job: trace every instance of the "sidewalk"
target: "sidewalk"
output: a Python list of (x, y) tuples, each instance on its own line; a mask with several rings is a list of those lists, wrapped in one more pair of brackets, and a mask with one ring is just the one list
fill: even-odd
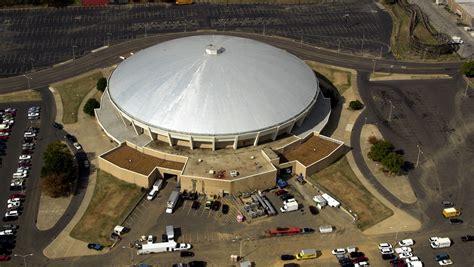
[[(392, 216), (364, 231), (363, 233), (367, 235), (373, 235), (391, 233), (403, 231), (416, 231), (421, 227), (421, 223), (410, 215), (396, 207), (377, 191), (377, 189), (363, 176), (354, 160), (352, 151), (349, 151), (346, 156), (349, 164), (354, 173), (362, 184), (366, 187), (369, 192), (395, 213)], [(358, 92), (357, 83), (355, 74), (352, 74), (352, 87), (344, 92), (342, 96), (345, 101), (343, 105), (337, 127), (331, 137), (337, 139), (342, 140), (346, 145), (350, 146), (350, 141), (352, 129), (354, 123), (361, 113), (363, 111), (352, 111), (348, 109), (349, 102), (356, 99), (360, 99)], [(352, 70), (347, 70), (353, 73), (356, 73)]]
[[(113, 148), (114, 144), (102, 131), (94, 118), (87, 115), (82, 112), (83, 107), (89, 98), (93, 97), (97, 91), (94, 87), (85, 97), (79, 107), (78, 120), (75, 124), (69, 124), (64, 126), (65, 130), (77, 137), (88, 157), (91, 164), (91, 171), (85, 195), (83, 200), (75, 215), (64, 229), (49, 246), (45, 248), (43, 252), (46, 257), (51, 258), (59, 258), (88, 255), (95, 255), (108, 252), (106, 250), (99, 252), (87, 248), (87, 243), (70, 237), (70, 232), (83, 216), (92, 198), (96, 182), (97, 168), (97, 156), (104, 152)], [(58, 109), (57, 118), (61, 119), (62, 115), (59, 111), (63, 109), (61, 103)], [(58, 101), (59, 94), (54, 93), (56, 105), (61, 102), (60, 98)]]

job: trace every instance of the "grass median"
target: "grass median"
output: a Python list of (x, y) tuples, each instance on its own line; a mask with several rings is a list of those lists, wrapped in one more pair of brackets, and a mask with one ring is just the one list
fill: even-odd
[(315, 71), (321, 75), (327, 78), (337, 89), (341, 95), (348, 89), (351, 87), (352, 83), (351, 74), (349, 71), (345, 71), (322, 64), (312, 61), (305, 61), (308, 66)]
[(112, 243), (109, 237), (115, 225), (119, 224), (131, 210), (143, 194), (138, 186), (124, 182), (103, 171), (98, 170), (97, 175), (97, 180), (96, 185), (92, 199), (84, 215), (76, 225), (71, 233), (71, 237), (87, 242), (99, 243), (105, 245), (111, 245)]
[(357, 214), (359, 219), (357, 225), (362, 231), (393, 215), (393, 211), (388, 208), (372, 195), (360, 182), (348, 164), (346, 157), (343, 157), (335, 163), (319, 172), (309, 178), (310, 179), (329, 192), (342, 202), (344, 206), (346, 206)]
[(53, 86), (60, 94), (63, 107), (63, 115), (62, 122), (65, 124), (71, 124), (77, 122), (77, 116), (78, 112), (83, 112), (80, 110), (78, 110), (80, 105), (84, 98), (90, 91), (96, 87), (97, 80), (103, 76), (101, 72), (97, 71), (89, 75), (84, 76), (60, 83), (54, 84)]
[(15, 92), (11, 93), (3, 94), (0, 95), (0, 103), (23, 102), (28, 101), (40, 101), (41, 99), (41, 95), (39, 92), (32, 90), (25, 90), (23, 91)]

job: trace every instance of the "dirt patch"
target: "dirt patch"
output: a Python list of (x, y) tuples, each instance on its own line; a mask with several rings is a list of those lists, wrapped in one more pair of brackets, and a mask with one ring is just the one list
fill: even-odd
[(63, 108), (63, 113), (62, 122), (65, 124), (69, 124), (77, 122), (77, 118), (78, 112), (83, 112), (78, 109), (85, 96), (94, 88), (96, 87), (97, 81), (100, 78), (104, 76), (99, 70), (90, 74), (82, 76), (76, 77), (72, 79), (59, 83), (51, 85), (60, 94)]
[(358, 215), (358, 221), (357, 225), (359, 229), (364, 230), (371, 226), (376, 224), (391, 216), (393, 212), (372, 195), (359, 181), (348, 164), (346, 157), (345, 156), (332, 165), (310, 177), (311, 181), (315, 182), (336, 197), (343, 205), (347, 207)]
[(3, 94), (0, 95), (0, 103), (20, 102), (31, 101), (40, 101), (41, 99), (41, 95), (39, 92), (32, 90), (25, 90), (23, 91), (15, 92), (11, 93)]
[(138, 186), (124, 182), (105, 172), (99, 170), (97, 174), (97, 182), (92, 199), (84, 215), (71, 232), (71, 237), (87, 242), (93, 242), (105, 245), (110, 245), (109, 236), (114, 226), (120, 223), (142, 196), (143, 194)]
[(122, 145), (116, 149), (104, 155), (103, 154), (103, 158), (113, 163), (118, 166), (144, 175), (149, 175), (156, 166), (160, 167), (177, 170), (182, 170), (185, 164), (178, 162), (165, 160), (144, 154), (136, 150), (125, 145)]
[(305, 142), (293, 149), (286, 151), (280, 155), (282, 163), (291, 161), (295, 160), (299, 161), (303, 165), (307, 166), (318, 161), (327, 156), (332, 152), (338, 148), (339, 144), (321, 138), (317, 136), (313, 136)]
[(371, 73), (370, 76), (369, 80), (371, 81), (375, 81), (396, 80), (417, 80), (430, 79), (428, 80), (435, 79), (448, 79), (452, 78), (451, 76), (444, 74), (399, 74), (389, 73), (377, 72), (375, 73)]

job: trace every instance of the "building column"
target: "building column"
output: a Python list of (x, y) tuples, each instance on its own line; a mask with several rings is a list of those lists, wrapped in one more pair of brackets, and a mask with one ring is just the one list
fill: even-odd
[(273, 134), (272, 139), (274, 142), (278, 136), (280, 128), (280, 126), (278, 126), (277, 125), (276, 130)]
[(119, 111), (119, 116), (125, 126), (128, 127), (130, 124), (126, 122), (124, 118), (120, 112)]
[(138, 129), (142, 129), (140, 127), (135, 125), (134, 121), (132, 121), (132, 126), (134, 130), (137, 135), (139, 135), (142, 133), (138, 133), (142, 131)]
[(173, 146), (173, 141), (171, 136), (169, 132), (167, 132), (168, 142), (171, 147)]
[(152, 132), (152, 131), (150, 127), (147, 127), (147, 131), (152, 141), (155, 140), (157, 140), (157, 134)]
[(214, 137), (212, 137), (212, 150), (215, 151), (216, 149), (216, 138)]
[(307, 111), (303, 116), (302, 115), (300, 119), (298, 119), (298, 122), (297, 120), (296, 124), (299, 128), (303, 123), (305, 119), (309, 112)]
[(236, 150), (238, 147), (238, 143), (239, 139), (237, 134), (234, 139), (233, 149)]
[(254, 140), (254, 142), (253, 146), (257, 146), (259, 141), (260, 136), (260, 132), (257, 132), (257, 134)]
[(290, 134), (293, 129), (295, 125), (295, 122), (297, 121), (293, 120), (291, 126), (287, 128), (287, 134)]
[(189, 136), (189, 145), (191, 150), (193, 150), (194, 147), (193, 142), (193, 137), (191, 136)]

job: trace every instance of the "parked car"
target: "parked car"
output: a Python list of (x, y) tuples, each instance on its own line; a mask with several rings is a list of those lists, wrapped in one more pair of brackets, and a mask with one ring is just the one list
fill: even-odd
[(10, 256), (6, 255), (0, 255), (0, 261), (8, 261), (12, 258)]
[(404, 260), (408, 263), (409, 262), (412, 262), (421, 261), (419, 257), (415, 256), (411, 256), (413, 257), (410, 257)]
[(3, 219), (5, 221), (9, 221), (18, 219), (19, 213), (17, 210), (10, 210), (12, 211), (7, 211), (4, 216)]
[(399, 246), (405, 247), (414, 245), (414, 240), (412, 239), (404, 239), (398, 242)]
[(394, 250), (392, 248), (388, 247), (382, 247), (384, 248), (380, 249), (381, 254), (393, 254), (394, 252)]
[(82, 147), (78, 142), (74, 142), (73, 145), (77, 150), (81, 150), (82, 148)]
[(450, 201), (442, 201), (442, 206), (447, 208), (455, 206), (454, 205), (454, 203)]
[(294, 198), (294, 196), (292, 194), (288, 193), (286, 194), (284, 194), (280, 196), (280, 198), (282, 201), (286, 201), (286, 200)]
[(199, 209), (200, 203), (199, 201), (193, 201), (191, 208), (194, 209)]
[(382, 248), (392, 248), (392, 245), (388, 243), (380, 243), (378, 246), (378, 247), (381, 251)]
[(382, 254), (382, 259), (385, 260), (391, 260), (396, 258), (397, 257), (393, 254)]
[(275, 195), (279, 196), (285, 194), (289, 193), (285, 190), (283, 189), (281, 189), (276, 191), (275, 190)]
[(301, 230), (301, 234), (310, 234), (315, 232), (315, 229), (311, 228), (302, 228)]
[(27, 196), (25, 194), (19, 193), (14, 193), (16, 194), (11, 194), (9, 198), (11, 199), (18, 198), (23, 199)]
[(443, 253), (436, 255), (434, 258), (435, 261), (439, 261), (446, 260), (450, 258), (448, 254), (446, 253)]
[(53, 127), (57, 129), (62, 129), (63, 127), (63, 125), (59, 123), (55, 122), (53, 122)]
[(76, 142), (77, 141), (76, 137), (70, 134), (67, 134), (63, 137), (66, 139), (72, 142)]
[(215, 211), (218, 211), (220, 208), (221, 203), (218, 201), (213, 201), (211, 209)]
[(223, 204), (222, 207), (222, 213), (224, 214), (228, 214), (229, 210), (229, 206), (227, 204)]
[(409, 247), (397, 247), (396, 249), (395, 247), (395, 252), (399, 254), (402, 253), (408, 252), (412, 252), (412, 249)]
[(188, 263), (188, 266), (191, 267), (205, 267), (207, 266), (207, 262), (201, 261), (192, 261)]
[(18, 229), (18, 225), (12, 224), (4, 224), (3, 226), (2, 224), (2, 229), (9, 230), (16, 230)]
[(442, 266), (452, 265), (453, 263), (454, 262), (450, 259), (446, 259), (444, 260), (438, 261), (439, 265)]
[(284, 254), (285, 255), (281, 255), (280, 258), (282, 261), (293, 260), (296, 258), (294, 255)]
[(463, 222), (463, 220), (461, 219), (455, 218), (453, 218), (449, 220), (451, 225), (462, 224)]
[(317, 207), (313, 206), (309, 206), (309, 210), (312, 215), (317, 215), (319, 213), (319, 209)]
[(400, 259), (404, 259), (412, 257), (414, 255), (410, 252), (405, 252), (398, 254), (398, 256)]
[(3, 230), (1, 231), (0, 232), (0, 236), (13, 235), (14, 233), (14, 231), (12, 230)]
[(168, 238), (167, 234), (162, 234), (161, 238), (162, 242), (168, 242)]
[(364, 262), (368, 261), (368, 258), (364, 256), (360, 257), (359, 257), (352, 260), (354, 262), (352, 263), (357, 263)]
[(99, 251), (103, 249), (104, 247), (102, 245), (95, 243), (90, 243), (86, 246), (90, 249), (96, 250)]
[(90, 164), (88, 160), (84, 160), (83, 164), (85, 168), (89, 168), (90, 166)]
[(474, 236), (472, 235), (466, 235), (461, 237), (461, 241), (466, 242), (470, 241), (474, 241)]
[(330, 252), (334, 255), (342, 255), (346, 253), (346, 249), (344, 248), (337, 248), (331, 251), (333, 252)]
[(180, 253), (180, 257), (192, 257), (194, 256), (194, 252), (188, 251), (181, 251)]
[(362, 252), (357, 251), (353, 252), (350, 252), (349, 256), (352, 258), (356, 258), (365, 256), (366, 255)]

